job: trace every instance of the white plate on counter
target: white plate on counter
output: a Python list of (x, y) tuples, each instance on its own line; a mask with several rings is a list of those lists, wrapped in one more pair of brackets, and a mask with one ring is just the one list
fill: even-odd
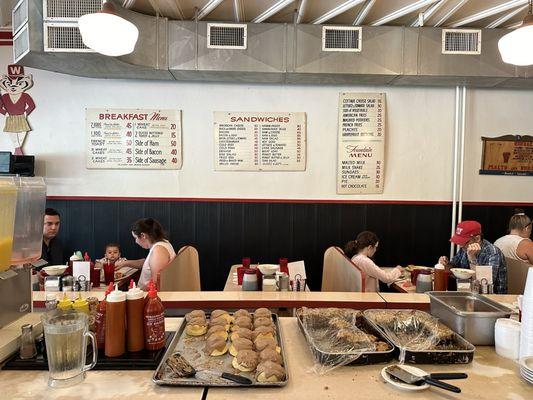
[[(388, 383), (401, 390), (412, 391), (418, 391), (425, 390), (429, 388), (429, 384), (425, 383), (418, 385), (409, 384), (401, 381), (396, 378), (391, 376), (387, 371), (388, 365), (381, 370), (381, 375), (384, 380)], [(422, 376), (428, 375), (426, 372), (416, 367), (405, 364), (401, 367), (414, 375)]]

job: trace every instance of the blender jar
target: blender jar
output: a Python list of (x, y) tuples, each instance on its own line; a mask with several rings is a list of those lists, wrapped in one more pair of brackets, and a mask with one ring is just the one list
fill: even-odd
[(0, 177), (0, 271), (5, 271), (11, 266), (11, 260), (13, 241), (13, 233), (15, 216), (17, 193), (17, 188), (12, 177)]
[(13, 241), (13, 249), (11, 259), (11, 264), (16, 265), (30, 263), (39, 259), (41, 255), (42, 245), (43, 220), (46, 198), (46, 186), (43, 177), (16, 177), (14, 180), (18, 190), (15, 221), (15, 225)]

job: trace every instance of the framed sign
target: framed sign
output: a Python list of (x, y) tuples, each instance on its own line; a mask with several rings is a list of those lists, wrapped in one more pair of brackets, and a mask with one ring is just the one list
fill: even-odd
[(533, 176), (533, 136), (506, 135), (494, 138), (482, 137), (483, 145), (482, 160), (480, 174), (497, 175)]
[(385, 93), (341, 93), (339, 101), (338, 142), (337, 194), (378, 194), (383, 192), (384, 175), (385, 113)]
[(306, 114), (302, 112), (287, 113), (283, 112), (214, 112), (214, 162), (216, 171), (304, 171), (306, 164)]
[(87, 149), (86, 160), (87, 169), (180, 169), (182, 164), (181, 133), (181, 110), (137, 109), (103, 109), (87, 108), (86, 114)]

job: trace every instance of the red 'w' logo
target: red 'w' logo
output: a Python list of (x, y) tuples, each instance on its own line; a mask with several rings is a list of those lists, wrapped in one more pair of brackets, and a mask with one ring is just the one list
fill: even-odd
[(9, 66), (8, 67), (8, 75), (15, 75), (13, 76), (21, 75), (22, 70), (22, 66), (18, 65), (11, 65)]

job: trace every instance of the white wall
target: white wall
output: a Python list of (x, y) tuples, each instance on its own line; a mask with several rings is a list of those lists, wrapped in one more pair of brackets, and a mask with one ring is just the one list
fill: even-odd
[[(38, 108), (28, 117), (33, 130), (28, 136), (24, 152), (37, 155), (37, 173), (47, 178), (49, 195), (81, 196), (121, 196), (282, 199), (399, 200), (441, 201), (451, 199), (451, 189), (455, 88), (420, 88), (288, 85), (266, 85), (107, 80), (81, 78), (26, 68), (26, 73), (33, 73), (34, 87), (29, 91)], [(85, 168), (85, 107), (156, 108), (176, 108), (182, 110), (183, 166), (180, 171), (89, 170)], [(215, 172), (213, 166), (212, 111), (290, 111), (307, 113), (307, 168), (305, 172)], [(338, 95), (342, 92), (386, 92), (387, 112), (385, 188), (383, 195), (336, 195), (337, 113)], [(465, 201), (530, 201), (533, 196), (533, 178), (518, 177), (478, 176), (482, 135), (495, 136), (507, 133), (531, 133), (533, 122), (533, 92), (482, 90), (468, 90), (467, 157), (465, 180)], [(0, 73), (5, 73), (7, 64), (11, 63), (11, 47), (0, 47)], [(6, 135), (0, 134), (0, 149), (11, 149), (11, 144)]]

